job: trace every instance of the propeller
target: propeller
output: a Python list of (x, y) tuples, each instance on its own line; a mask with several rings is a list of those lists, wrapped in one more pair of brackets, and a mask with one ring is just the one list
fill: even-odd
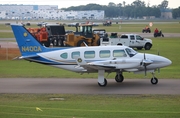
[(147, 66), (151, 64), (153, 62), (151, 60), (147, 60), (146, 57), (145, 52), (144, 54), (144, 59), (142, 60), (142, 64), (144, 67), (145, 77), (147, 74)]
[(144, 57), (143, 64), (145, 73), (145, 77), (147, 74), (147, 70), (146, 66), (147, 66), (145, 61), (146, 59), (145, 53), (144, 52)]

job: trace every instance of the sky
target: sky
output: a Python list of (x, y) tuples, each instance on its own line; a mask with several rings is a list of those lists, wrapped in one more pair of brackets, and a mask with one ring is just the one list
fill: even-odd
[[(0, 4), (16, 4), (33, 5), (58, 5), (59, 10), (61, 8), (66, 8), (71, 6), (75, 6), (84, 5), (91, 3), (94, 3), (102, 5), (108, 5), (109, 2), (112, 2), (116, 4), (120, 3), (124, 3), (122, 2), (125, 1), (127, 6), (127, 4), (131, 4), (134, 1), (136, 0), (0, 0)], [(169, 4), (168, 3), (168, 8), (176, 8), (180, 7), (180, 0), (168, 0)], [(155, 5), (159, 5), (164, 0), (142, 0), (140, 1), (144, 1), (147, 6), (148, 1), (150, 4), (150, 6)]]

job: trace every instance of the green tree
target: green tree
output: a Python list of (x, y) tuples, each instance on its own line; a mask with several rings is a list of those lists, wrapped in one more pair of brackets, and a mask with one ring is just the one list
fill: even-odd
[(180, 18), (180, 7), (172, 10), (172, 14), (174, 19), (179, 18)]

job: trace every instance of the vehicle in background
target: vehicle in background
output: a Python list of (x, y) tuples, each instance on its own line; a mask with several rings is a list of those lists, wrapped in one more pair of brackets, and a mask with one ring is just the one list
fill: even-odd
[(111, 26), (112, 24), (112, 22), (108, 20), (108, 21), (103, 22), (103, 26)]
[(66, 26), (71, 27), (75, 27), (80, 24), (78, 23), (74, 22), (76, 23), (70, 23)]
[(162, 37), (160, 36), (164, 37), (164, 35), (161, 30), (159, 31), (157, 32), (159, 33), (154, 32), (154, 37)]
[(47, 47), (49, 47), (52, 42), (53, 46), (64, 46), (63, 44), (65, 33), (66, 35), (65, 31), (64, 26), (58, 25), (45, 25), (45, 26), (38, 28), (27, 28), (28, 31), (43, 45)]
[(146, 50), (150, 50), (150, 49), (152, 46), (152, 40), (150, 39), (144, 38), (137, 34), (123, 34), (119, 37), (118, 38), (117, 33), (111, 33), (111, 36), (108, 38), (101, 38), (100, 43), (100, 45), (123, 45), (128, 46), (132, 48), (138, 48), (136, 49), (141, 50), (143, 47)]
[(47, 25), (47, 23), (45, 22), (41, 22), (37, 23), (38, 24), (36, 25), (41, 27)]
[(66, 34), (65, 40), (64, 41), (64, 45), (69, 46), (76, 47), (88, 45), (89, 46), (96, 46), (100, 45), (100, 38), (99, 34), (94, 33), (92, 29), (93, 25), (91, 24), (78, 24), (80, 25), (76, 25), (76, 31), (71, 33)]
[(142, 33), (151, 33), (151, 29), (148, 27), (143, 29), (142, 28)]

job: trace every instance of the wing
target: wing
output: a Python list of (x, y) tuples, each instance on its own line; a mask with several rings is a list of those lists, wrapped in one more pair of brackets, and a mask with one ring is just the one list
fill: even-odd
[(87, 70), (89, 69), (93, 70), (91, 69), (96, 70), (109, 70), (113, 69), (117, 70), (122, 69), (134, 69), (132, 70), (139, 68), (141, 65), (142, 60), (138, 59), (126, 58), (127, 59), (108, 60), (98, 61), (88, 62), (88, 63), (84, 60), (81, 58), (76, 58), (76, 61), (78, 65), (78, 67), (82, 67)]

